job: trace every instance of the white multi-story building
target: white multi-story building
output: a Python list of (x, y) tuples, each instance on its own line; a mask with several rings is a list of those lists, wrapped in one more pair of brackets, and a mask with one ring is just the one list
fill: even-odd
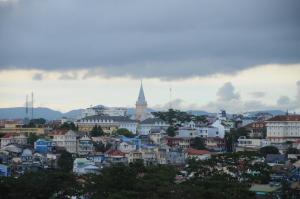
[(72, 153), (76, 153), (77, 151), (77, 144), (76, 133), (74, 131), (70, 130), (66, 132), (58, 131), (53, 133), (53, 142), (57, 145), (55, 146), (64, 147), (68, 152)]
[(283, 143), (287, 141), (291, 141), (294, 142), (300, 140), (300, 115), (283, 115), (279, 116), (276, 116), (266, 121), (267, 137), (268, 140), (272, 143)]
[(198, 135), (200, 137), (205, 137), (203, 138), (212, 137), (220, 137), (219, 134), (219, 129), (215, 127), (209, 126), (205, 126), (207, 127), (197, 127)]
[(83, 155), (92, 154), (94, 152), (94, 148), (93, 144), (92, 139), (87, 136), (88, 135), (85, 135), (79, 139), (78, 144), (77, 151), (79, 155)]
[(225, 134), (225, 132), (229, 132), (230, 131), (230, 127), (229, 127), (222, 123), (223, 122), (219, 119), (217, 119), (211, 126), (216, 128), (219, 130), (217, 131), (218, 137), (223, 138), (224, 138)]
[(92, 107), (83, 110), (81, 116), (82, 118), (90, 116), (100, 115), (117, 116), (126, 116), (127, 110), (126, 108), (118, 107), (107, 107), (100, 105)]
[(267, 139), (248, 139), (244, 136), (243, 136), (239, 138), (238, 141), (236, 149), (236, 151), (254, 150), (257, 150), (265, 146), (267, 146), (271, 144)]
[(138, 133), (144, 135), (148, 135), (151, 131), (151, 129), (162, 129), (166, 130), (169, 126), (166, 122), (158, 118), (150, 118), (143, 120), (139, 125), (138, 129)]
[(91, 116), (83, 118), (79, 120), (75, 123), (78, 127), (79, 131), (88, 132), (92, 130), (94, 126), (101, 126), (104, 132), (109, 133), (111, 133), (119, 128), (123, 128), (127, 129), (133, 133), (134, 134), (136, 134), (138, 122), (136, 121), (124, 116), (112, 116), (102, 115), (98, 115), (96, 116)]
[(27, 137), (21, 134), (19, 135), (6, 134), (6, 135), (1, 138), (1, 148), (6, 146), (10, 144), (18, 144), (23, 145), (27, 144)]

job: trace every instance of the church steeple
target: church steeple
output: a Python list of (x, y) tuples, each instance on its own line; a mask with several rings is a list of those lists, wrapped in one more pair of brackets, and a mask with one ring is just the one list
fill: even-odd
[(146, 115), (147, 104), (144, 93), (142, 81), (141, 82), (138, 98), (136, 102), (136, 120), (141, 121), (144, 119), (145, 119)]
[(136, 105), (147, 105), (147, 104), (144, 93), (142, 81), (141, 80), (140, 90), (139, 91), (139, 95), (137, 100)]

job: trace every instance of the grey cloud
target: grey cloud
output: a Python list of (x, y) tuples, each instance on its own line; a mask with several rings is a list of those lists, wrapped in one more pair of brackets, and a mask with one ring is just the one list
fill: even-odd
[(238, 99), (240, 98), (239, 94), (235, 92), (235, 89), (231, 83), (232, 82), (229, 82), (225, 83), (222, 87), (221, 86), (217, 92), (218, 100), (222, 101), (225, 100), (223, 101), (228, 101), (234, 99)]
[(224, 109), (232, 113), (251, 111), (262, 110), (267, 110), (276, 109), (283, 110), (300, 111), (300, 102), (299, 98), (300, 94), (300, 81), (296, 82), (297, 88), (297, 96), (294, 100), (286, 96), (280, 96), (275, 104), (266, 104), (259, 100), (244, 100), (235, 92), (235, 88), (231, 83), (227, 82), (218, 90), (217, 95), (218, 97), (216, 101), (213, 101), (199, 108), (208, 111), (217, 111), (220, 109)]
[(267, 94), (264, 92), (256, 91), (258, 92), (254, 92), (250, 93), (250, 95), (256, 98), (261, 98), (265, 96)]
[(34, 80), (40, 81), (44, 79), (44, 77), (43, 73), (35, 73), (32, 78)]
[(282, 97), (279, 97), (277, 101), (277, 105), (281, 106), (285, 106), (290, 105), (291, 101), (289, 97), (285, 96), (280, 96)]
[(114, 1), (92, 0), (87, 2), (78, 0), (67, 0), (63, 1), (55, 0), (21, 0), (9, 4), (0, 2), (0, 69), (31, 68), (46, 70), (52, 70), (67, 71), (81, 69), (87, 69), (97, 73), (88, 73), (86, 77), (95, 75), (108, 76), (155, 77), (168, 79), (210, 75), (220, 73), (233, 73), (256, 65), (274, 63), (300, 63), (300, 24), (299, 1), (295, 0), (286, 1), (260, 0), (254, 0), (246, 2), (238, 0), (221, 1), (197, 0), (186, 1), (182, 0), (149, 1), (145, 0)]

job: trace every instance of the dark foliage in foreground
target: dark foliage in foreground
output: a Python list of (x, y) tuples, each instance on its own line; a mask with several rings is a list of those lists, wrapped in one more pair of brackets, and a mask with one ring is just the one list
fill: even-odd
[(175, 183), (175, 177), (177, 172), (175, 168), (170, 166), (165, 166), (145, 167), (140, 162), (129, 166), (119, 165), (104, 169), (100, 175), (94, 175), (76, 176), (71, 173), (65, 173), (58, 171), (43, 171), (32, 173), (28, 173), (18, 178), (6, 177), (0, 178), (0, 198), (6, 199), (25, 198), (41, 199), (50, 198), (69, 198), (69, 196), (84, 196), (87, 198), (152, 198), (212, 198), (253, 198), (253, 194), (249, 192), (247, 186), (226, 175), (214, 175), (203, 178), (194, 177), (180, 183)]

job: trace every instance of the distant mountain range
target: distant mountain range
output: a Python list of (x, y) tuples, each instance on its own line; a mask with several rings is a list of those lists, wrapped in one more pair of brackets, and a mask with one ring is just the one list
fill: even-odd
[[(63, 113), (49, 108), (41, 107), (36, 107), (38, 108), (34, 108), (34, 117), (37, 118), (44, 118), (48, 120), (51, 120), (60, 119), (63, 117), (72, 118), (76, 119), (80, 116), (83, 109), (78, 109), (72, 110), (68, 112)], [(13, 107), (11, 108), (0, 108), (0, 119), (8, 119), (25, 118), (26, 116), (25, 107)], [(285, 114), (285, 112), (280, 110), (265, 110), (263, 111), (255, 111), (247, 112), (248, 115), (253, 116), (258, 113), (262, 112), (267, 113), (269, 113), (275, 116), (277, 115), (281, 115)], [(217, 113), (212, 113), (200, 110), (189, 110), (188, 113), (199, 116), (204, 115), (215, 116), (216, 114)], [(127, 113), (128, 115), (132, 115), (135, 114), (135, 108), (128, 108)], [(148, 108), (149, 113), (150, 112), (154, 112), (156, 110)], [(29, 117), (31, 112), (29, 110)]]
[[(48, 108), (42, 107), (36, 107), (38, 108), (34, 108), (34, 118), (44, 118), (48, 120), (51, 120), (60, 119), (63, 117), (74, 118), (78, 118), (76, 117), (80, 116), (82, 109), (73, 110), (65, 113)], [(25, 118), (26, 116), (26, 111), (25, 107), (15, 107), (11, 108), (0, 108), (0, 119), (8, 119)], [(29, 118), (31, 115), (31, 110), (29, 110)]]

